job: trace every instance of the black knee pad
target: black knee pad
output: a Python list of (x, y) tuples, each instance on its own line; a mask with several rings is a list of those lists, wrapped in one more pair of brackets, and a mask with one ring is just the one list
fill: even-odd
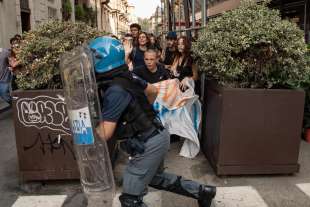
[(183, 187), (181, 184), (181, 182), (182, 176), (178, 176), (176, 180), (176, 181), (169, 185), (165, 186), (163, 185), (164, 181), (160, 182), (156, 185), (150, 185), (150, 186), (159, 190), (162, 190), (174, 193), (188, 197), (194, 198), (197, 199), (197, 196), (194, 195), (190, 193), (185, 189)]

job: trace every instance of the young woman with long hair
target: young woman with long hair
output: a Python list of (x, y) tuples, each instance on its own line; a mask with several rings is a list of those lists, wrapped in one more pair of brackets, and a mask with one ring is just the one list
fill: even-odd
[(180, 80), (181, 84), (180, 86), (182, 90), (186, 90), (186, 82), (190, 80), (197, 81), (198, 79), (198, 72), (197, 67), (191, 54), (191, 46), (189, 41), (187, 37), (186, 36), (182, 36), (178, 38), (177, 43), (177, 53), (175, 57), (172, 65), (171, 68), (172, 75)]
[(141, 32), (138, 36), (138, 46), (134, 47), (133, 47), (132, 43), (131, 45), (129, 44), (124, 45), (126, 56), (125, 54), (125, 59), (128, 65), (131, 61), (134, 68), (145, 65), (144, 60), (144, 52), (148, 49), (149, 45), (149, 40), (148, 36), (146, 32)]

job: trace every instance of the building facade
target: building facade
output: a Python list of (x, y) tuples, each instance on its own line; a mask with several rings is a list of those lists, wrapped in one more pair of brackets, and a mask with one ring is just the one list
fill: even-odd
[(135, 6), (131, 5), (130, 4), (127, 8), (128, 18), (129, 24), (136, 23), (138, 22), (138, 19), (136, 15), (135, 14)]
[[(72, 6), (76, 11), (77, 6), (85, 8), (90, 8), (96, 13), (95, 20), (95, 24), (91, 26), (97, 27), (98, 29), (117, 36), (121, 36), (123, 34), (128, 32), (130, 23), (136, 22), (137, 18), (133, 13), (135, 7), (128, 4), (128, 0), (73, 0), (72, 5)], [(77, 14), (78, 13), (72, 12), (71, 17), (71, 21), (79, 21)], [(61, 0), (64, 1), (72, 1), (72, 0)], [(90, 22), (85, 22), (88, 23)]]
[[(123, 35), (129, 31), (129, 24), (137, 22), (137, 18), (134, 14), (134, 6), (130, 6), (127, 0), (0, 0), (0, 48), (9, 47), (9, 39), (15, 35), (36, 28), (39, 24), (52, 19), (62, 20), (64, 13), (63, 6), (69, 3), (71, 11), (68, 17), (63, 19), (70, 20), (74, 22), (77, 21), (77, 8), (83, 8), (89, 11), (90, 7), (94, 15), (87, 20), (86, 23), (96, 27), (100, 30), (119, 36)], [(88, 16), (87, 12), (86, 16)]]
[[(183, 0), (161, 0), (165, 5), (164, 25), (165, 31), (169, 30), (168, 21), (169, 18), (171, 23), (170, 29), (175, 30), (182, 30), (186, 27), (198, 27), (203, 25), (204, 21), (202, 21), (202, 0), (198, 0), (187, 2)], [(310, 44), (310, 0), (272, 0), (268, 7), (274, 8), (279, 10), (281, 14), (282, 18), (287, 19), (291, 21), (296, 23), (305, 33), (305, 40)], [(208, 0), (207, 12), (208, 18), (213, 18), (220, 15), (226, 11), (232, 10), (240, 6), (241, 0)], [(186, 20), (185, 16), (184, 3), (186, 3), (188, 7), (188, 16)], [(252, 0), (258, 3), (263, 0)], [(167, 12), (167, 4), (169, 8)]]
[(51, 19), (56, 19), (61, 20), (62, 18), (61, 7), (62, 9), (62, 4), (61, 0), (2, 0), (0, 3), (0, 47), (9, 47), (9, 39), (16, 34), (20, 34), (23, 32), (36, 28), (37, 25), (43, 22), (47, 21)]
[(61, 11), (62, 7), (62, 1), (60, 0), (29, 0), (30, 17), (30, 29), (34, 29), (38, 25), (43, 22), (45, 22), (49, 20), (62, 20), (62, 15)]
[(6, 48), (10, 46), (9, 42), (10, 38), (14, 36), (16, 34), (20, 34), (22, 31), (21, 23), (21, 19), (20, 14), (21, 16), (20, 8), (20, 4), (19, 0), (12, 0), (8, 1), (0, 1), (0, 48)]
[(128, 32), (129, 30), (129, 26), (133, 17), (130, 14), (131, 11), (133, 11), (134, 7), (129, 5), (127, 0), (111, 0), (109, 1), (105, 1), (101, 6), (100, 22), (102, 30), (115, 35), (120, 36)]
[(163, 12), (161, 8), (161, 7), (158, 6), (155, 11), (153, 15), (150, 17), (150, 21), (151, 25), (150, 32), (156, 35), (157, 36), (163, 32)]

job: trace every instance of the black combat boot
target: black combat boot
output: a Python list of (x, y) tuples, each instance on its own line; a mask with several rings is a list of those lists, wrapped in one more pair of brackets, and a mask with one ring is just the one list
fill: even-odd
[(199, 193), (199, 198), (197, 199), (199, 204), (199, 207), (210, 207), (213, 199), (215, 197), (216, 193), (216, 187), (210, 186), (200, 186)]
[[(165, 178), (165, 176), (157, 176), (156, 182), (154, 181), (149, 185), (152, 187), (160, 190), (164, 190), (167, 191), (181, 195), (192, 198), (197, 199), (199, 206), (200, 207), (210, 207), (212, 200), (215, 196), (216, 192), (216, 187), (204, 185), (199, 185), (199, 188), (196, 193), (193, 193), (192, 189), (188, 189), (185, 187), (189, 185), (187, 184), (195, 181), (185, 180), (180, 176), (177, 176), (177, 178), (173, 183), (169, 183)], [(197, 186), (197, 183), (193, 185)]]
[(127, 194), (123, 194), (119, 196), (120, 204), (121, 202), (121, 207), (147, 207), (147, 205), (145, 204), (141, 198), (142, 197)]

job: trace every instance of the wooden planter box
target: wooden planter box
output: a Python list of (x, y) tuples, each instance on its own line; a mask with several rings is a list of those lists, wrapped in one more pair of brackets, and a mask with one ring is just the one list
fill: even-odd
[[(75, 154), (73, 140), (69, 125), (67, 113), (62, 90), (35, 90), (31, 91), (17, 91), (13, 93), (13, 107), (16, 143), (18, 156), (20, 177), (22, 181), (35, 180), (52, 180), (75, 179), (79, 179), (80, 177)], [(110, 156), (113, 158), (115, 143), (109, 142)]]
[(205, 88), (204, 99), (202, 130), (202, 150), (210, 162), (217, 175), (265, 174), (289, 174), (299, 172), (299, 167), (298, 161), (304, 106), (304, 91), (300, 90), (276, 90), (254, 89), (231, 89), (221, 88), (216, 85), (208, 83)]
[(305, 104), (304, 111), (304, 120), (303, 124), (304, 130), (309, 129), (310, 129), (310, 92), (308, 89), (306, 92)]

